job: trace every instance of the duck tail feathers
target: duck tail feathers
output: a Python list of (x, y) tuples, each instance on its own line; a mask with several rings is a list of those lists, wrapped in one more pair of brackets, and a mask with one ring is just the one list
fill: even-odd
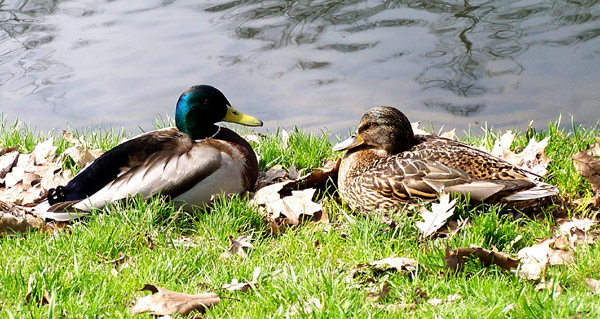
[(35, 209), (39, 214), (41, 216), (45, 218), (45, 220), (64, 221), (69, 221), (77, 219), (84, 216), (89, 215), (89, 212), (74, 210), (73, 205), (80, 201), (70, 201), (57, 203), (51, 206), (46, 199), (35, 207)]
[(553, 196), (558, 194), (558, 188), (552, 185), (543, 182), (535, 181), (536, 185), (533, 187), (510, 195), (503, 198), (504, 201), (520, 201), (529, 200), (547, 197), (549, 196)]

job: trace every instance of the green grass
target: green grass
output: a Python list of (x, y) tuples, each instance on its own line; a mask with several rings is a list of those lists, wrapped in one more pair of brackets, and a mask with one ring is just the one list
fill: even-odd
[[(394, 230), (383, 231), (387, 226), (376, 216), (368, 217), (352, 213), (329, 194), (324, 194), (332, 226), (329, 230), (318, 225), (307, 225), (286, 231), (282, 236), (272, 236), (255, 207), (239, 196), (218, 199), (211, 211), (199, 210), (193, 214), (178, 212), (170, 203), (157, 199), (147, 202), (135, 198), (104, 209), (58, 233), (33, 232), (0, 237), (0, 318), (130, 318), (133, 302), (148, 293), (138, 291), (147, 283), (186, 293), (213, 291), (226, 298), (202, 316), (206, 318), (589, 318), (600, 317), (598, 295), (592, 295), (584, 283), (587, 277), (599, 279), (600, 245), (596, 243), (577, 251), (577, 264), (551, 267), (545, 277), (561, 284), (563, 291), (558, 297), (547, 291), (535, 291), (536, 282), (528, 281), (495, 266), (485, 267), (472, 260), (458, 273), (444, 272), (444, 249), (477, 245), (514, 254), (520, 249), (550, 236), (555, 225), (554, 214), (565, 213), (560, 201), (547, 207), (535, 218), (516, 218), (498, 205), (471, 205), (464, 199), (459, 199), (454, 219), (469, 218), (470, 224), (454, 236), (419, 240), (419, 232), (415, 225), (418, 216), (401, 212), (391, 216), (400, 225)], [(561, 198), (569, 199), (592, 196), (588, 182), (576, 175), (570, 156), (593, 142), (599, 129), (574, 126), (570, 129), (561, 129), (558, 122), (539, 132), (530, 130), (516, 138), (515, 147), (523, 147), (532, 136), (539, 140), (548, 135), (552, 137), (546, 153), (552, 160), (546, 180), (560, 188)], [(323, 159), (334, 158), (328, 136), (311, 134), (295, 129), (290, 132), (289, 146), (285, 147), (278, 134), (264, 135), (256, 146), (262, 170), (278, 164), (300, 168), (319, 166)], [(391, 256), (415, 258), (420, 266), (414, 277), (390, 271), (381, 274), (366, 272), (354, 279), (351, 275), (357, 265)], [(45, 140), (50, 133), (36, 132), (25, 126), (8, 125), (3, 121), (0, 137), (0, 147), (15, 146), (30, 152), (37, 142)], [(224, 260), (221, 255), (229, 246), (229, 236), (237, 237), (242, 234), (252, 235), (254, 247), (245, 259), (238, 256)], [(89, 130), (77, 133), (96, 147), (107, 149), (115, 145), (124, 136), (123, 132)], [(255, 267), (261, 268), (256, 290), (245, 293), (222, 290), (220, 286), (233, 280), (250, 281)], [(386, 281), (392, 289), (382, 300), (367, 301), (368, 291), (362, 281), (371, 278), (376, 286)], [(463, 139), (470, 144), (491, 146), (499, 135), (488, 130), (481, 136), (469, 135)], [(122, 254), (131, 257), (130, 265), (115, 274), (115, 266), (105, 261), (118, 259)], [(463, 299), (434, 307), (426, 301), (432, 298), (443, 298), (458, 293)], [(35, 301), (45, 293), (49, 296), (49, 304), (40, 305)], [(573, 209), (566, 214), (590, 214), (589, 209)], [(58, 137), (54, 142), (64, 150), (68, 145)], [(32, 299), (26, 300), (29, 281), (32, 287)], [(318, 299), (321, 307), (311, 306), (311, 299)], [(401, 308), (400, 304), (413, 304), (415, 309)], [(151, 318), (148, 314), (137, 318)]]

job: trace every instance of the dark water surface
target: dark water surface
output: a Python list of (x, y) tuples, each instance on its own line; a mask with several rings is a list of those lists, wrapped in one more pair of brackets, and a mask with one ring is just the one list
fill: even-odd
[(394, 105), (404, 110), (411, 120), (432, 121), (435, 126), (462, 129), (487, 124), (499, 128), (525, 128), (529, 120), (535, 120), (535, 127), (544, 127), (561, 114), (585, 125), (595, 125), (600, 116), (600, 1), (276, 1), (167, 1), (143, 0), (97, 1), (0, 0), (0, 111), (10, 122), (19, 119), (43, 130), (100, 125), (125, 128), (132, 133), (139, 132), (138, 126), (150, 130), (156, 114), (172, 114), (178, 94), (190, 85), (204, 83), (219, 87), (237, 108), (263, 119), (268, 130), (273, 131), (278, 124), (287, 128), (299, 126), (309, 131), (327, 130), (344, 136), (368, 108), (378, 105)]

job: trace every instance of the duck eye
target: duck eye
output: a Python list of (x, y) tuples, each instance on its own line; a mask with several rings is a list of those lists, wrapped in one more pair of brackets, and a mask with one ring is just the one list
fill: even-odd
[(374, 127), (378, 126), (378, 124), (374, 122), (371, 122), (368, 127), (370, 128), (374, 128)]
[(204, 102), (204, 106), (205, 105), (211, 104), (210, 103), (209, 99), (204, 99), (203, 104)]

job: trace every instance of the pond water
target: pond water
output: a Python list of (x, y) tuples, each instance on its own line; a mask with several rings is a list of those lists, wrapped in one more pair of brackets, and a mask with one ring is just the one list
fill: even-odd
[(124, 128), (132, 133), (151, 129), (156, 115), (172, 115), (178, 95), (192, 84), (211, 84), (221, 89), (235, 107), (265, 121), (265, 130), (274, 131), (277, 126), (289, 128), (296, 126), (315, 133), (324, 130), (343, 135), (356, 126), (361, 115), (369, 108), (378, 105), (393, 105), (403, 110), (412, 121), (432, 122), (436, 128), (477, 128), (485, 124), (499, 128), (525, 128), (531, 119), (539, 129), (562, 114), (564, 120), (595, 126), (600, 116), (600, 2), (587, 0), (473, 1), (177, 1), (139, 0), (103, 1), (93, 0), (0, 0), (0, 113), (11, 122), (17, 118), (42, 130), (96, 126)]

